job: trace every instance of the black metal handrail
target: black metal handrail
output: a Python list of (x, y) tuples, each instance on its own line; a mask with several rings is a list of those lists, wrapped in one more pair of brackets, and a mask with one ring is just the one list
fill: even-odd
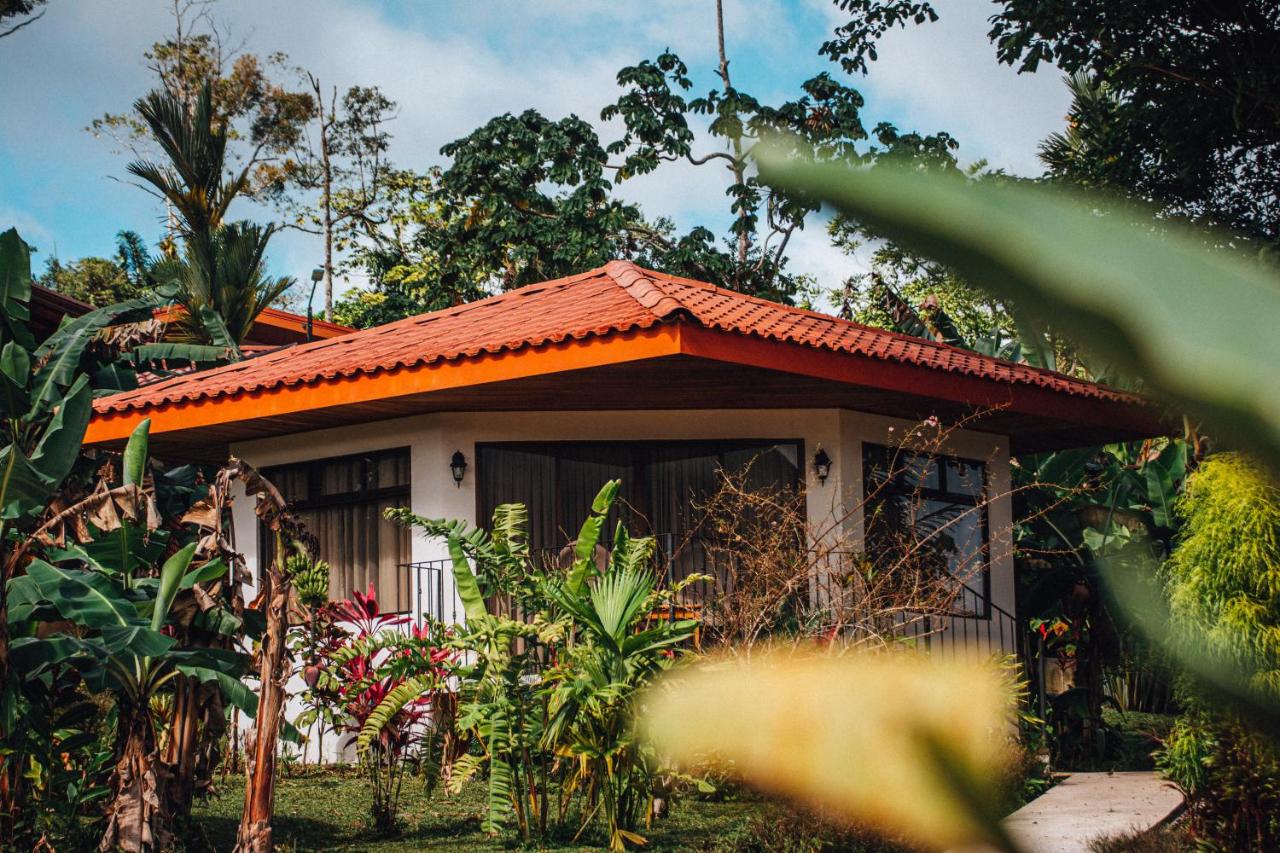
[[(900, 614), (891, 623), (875, 626), (880, 635), (892, 634), (906, 646), (954, 657), (1004, 652), (1015, 654), (1025, 668), (1035, 660), (1031, 647), (1031, 634), (1025, 623), (972, 587), (962, 585), (952, 611), (941, 614)], [(694, 583), (683, 591), (679, 604), (702, 610), (705, 618), (714, 618), (715, 603), (720, 597), (733, 595), (733, 573), (725, 566), (716, 566), (703, 544), (695, 538), (678, 539), (670, 534), (657, 536), (655, 568), (668, 586), (694, 573), (709, 575), (713, 580)], [(446, 595), (445, 574), (451, 571), (451, 560), (444, 558), (402, 564), (402, 569), (413, 573), (417, 620), (431, 619), (451, 624), (461, 620), (456, 595)], [(816, 575), (805, 592), (810, 607), (820, 608), (838, 594), (833, 572)], [(544, 568), (564, 563), (565, 549), (535, 549), (531, 558)]]

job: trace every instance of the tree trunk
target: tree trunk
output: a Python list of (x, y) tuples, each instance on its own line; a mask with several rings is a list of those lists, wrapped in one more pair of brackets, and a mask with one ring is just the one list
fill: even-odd
[[(324, 314), (326, 321), (333, 321), (333, 284), (332, 280), (333, 232), (332, 167), (328, 132), (330, 124), (333, 120), (336, 107), (336, 91), (335, 101), (328, 117), (325, 117), (322, 96), (318, 101), (321, 110), (320, 133), (320, 146), (322, 169), (322, 194), (324, 245), (324, 278), (325, 300)], [(319, 89), (317, 85), (317, 93), (319, 97)]]
[[(723, 0), (716, 0), (716, 16), (719, 65), (719, 75), (727, 92), (732, 86), (729, 73), (729, 64), (726, 51), (723, 6)], [(735, 273), (735, 278), (740, 282), (741, 271), (745, 267), (749, 251), (749, 236), (745, 228), (746, 210), (739, 210), (738, 217), (740, 228), (737, 238), (737, 263), (739, 268)], [(736, 185), (744, 185), (746, 178), (741, 138), (736, 136), (731, 139), (734, 159), (731, 169)]]
[(107, 809), (107, 826), (98, 849), (104, 852), (122, 850), (128, 853), (148, 853), (166, 848), (171, 840), (169, 825), (170, 816), (164, 809), (164, 793), (169, 781), (169, 770), (160, 756), (148, 705), (122, 702), (119, 708), (117, 743), (118, 758), (111, 780), (112, 797)]
[[(22, 789), (23, 778), (20, 763), (15, 755), (0, 754), (0, 838), (13, 838), (21, 819), (21, 812), (24, 801)], [(0, 577), (0, 702), (6, 699), (3, 694), (17, 691), (17, 687), (12, 677), (8, 655), (7, 603), (4, 597), (5, 578)], [(4, 728), (0, 728), (0, 745), (6, 745), (13, 733)]]
[(278, 734), (280, 730), (285, 700), (285, 687), (290, 671), (286, 654), (286, 639), (289, 589), (288, 579), (282, 568), (286, 552), (284, 537), (277, 535), (277, 545), (274, 558), (267, 574), (266, 611), (266, 630), (260, 653), (260, 695), (254, 730), (253, 755), (248, 767), (244, 810), (235, 848), (236, 853), (272, 853), (272, 827)]
[(213, 683), (203, 683), (189, 675), (176, 677), (173, 722), (164, 752), (164, 760), (172, 772), (169, 786), (167, 811), (176, 818), (190, 815), (196, 794), (206, 793), (212, 788), (213, 777), (220, 759), (219, 740), (226, 730), (225, 710), (220, 689)]

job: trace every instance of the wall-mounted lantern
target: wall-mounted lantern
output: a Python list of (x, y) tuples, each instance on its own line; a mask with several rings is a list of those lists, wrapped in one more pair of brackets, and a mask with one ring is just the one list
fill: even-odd
[(457, 487), (460, 488), (463, 481), (468, 464), (465, 457), (461, 451), (456, 451), (451, 458), (450, 467), (453, 479)]
[(820, 483), (824, 485), (831, 472), (832, 460), (821, 446), (819, 446), (813, 458), (813, 464), (816, 475)]

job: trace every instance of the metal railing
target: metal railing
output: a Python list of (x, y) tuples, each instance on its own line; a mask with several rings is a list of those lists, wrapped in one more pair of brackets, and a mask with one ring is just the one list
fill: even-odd
[(458, 623), (461, 615), (458, 609), (456, 596), (452, 594), (452, 584), (446, 601), (445, 574), (451, 572), (452, 566), (450, 559), (436, 559), (402, 564), (398, 568), (411, 574), (415, 596), (415, 610), (414, 617), (420, 624), (428, 619), (447, 624)]
[[(998, 653), (1014, 654), (1029, 671), (1035, 658), (1030, 629), (1018, 618), (969, 586), (961, 586), (949, 613), (899, 613), (889, 617), (875, 617), (876, 624), (860, 626), (846, 614), (832, 615), (839, 606), (841, 591), (837, 572), (816, 572), (805, 590), (798, 591), (802, 606), (813, 619), (826, 618), (835, 631), (850, 632), (861, 630), (892, 637), (907, 647), (951, 657), (986, 656)], [(710, 576), (710, 580), (699, 580), (685, 587), (678, 597), (678, 605), (699, 612), (704, 621), (716, 619), (716, 603), (733, 595), (736, 571), (714, 556), (721, 552), (695, 539), (680, 539), (670, 534), (656, 536), (655, 569), (668, 587), (693, 574)], [(428, 618), (450, 624), (459, 622), (462, 617), (451, 583), (446, 585), (445, 574), (451, 572), (451, 560), (443, 558), (402, 564), (401, 569), (412, 573), (415, 593), (415, 618), (422, 621)], [(562, 567), (566, 559), (565, 549), (535, 549), (530, 558), (541, 568)], [(674, 617), (676, 610), (672, 608), (667, 612)], [(608, 555), (601, 549), (600, 559)], [(833, 611), (824, 615), (824, 607)]]

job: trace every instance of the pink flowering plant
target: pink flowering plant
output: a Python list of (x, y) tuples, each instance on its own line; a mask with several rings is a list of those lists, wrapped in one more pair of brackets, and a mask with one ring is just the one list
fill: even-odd
[(395, 826), (401, 788), (407, 767), (419, 764), (430, 753), (438, 732), (451, 726), (450, 701), (445, 687), (455, 653), (443, 646), (445, 634), (437, 624), (414, 624), (407, 614), (382, 612), (372, 582), (365, 592), (354, 591), (350, 599), (325, 605), (323, 615), (333, 631), (317, 649), (319, 655), (303, 669), (310, 693), (330, 704), (339, 729), (356, 745), (360, 764), (370, 781), (373, 795), (372, 816), (376, 827), (386, 832)]

